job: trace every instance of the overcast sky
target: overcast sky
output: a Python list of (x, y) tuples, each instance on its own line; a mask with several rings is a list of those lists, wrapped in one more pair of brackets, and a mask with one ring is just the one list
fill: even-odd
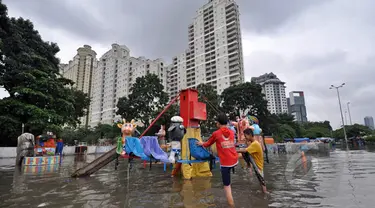
[[(345, 82), (345, 87), (341, 89), (343, 112), (347, 109), (347, 102), (351, 102), (352, 121), (363, 124), (363, 116), (375, 116), (375, 1), (371, 0), (251, 0), (237, 0), (240, 8), (246, 80), (268, 72), (274, 72), (281, 80), (286, 82), (287, 91), (300, 90), (305, 91), (308, 119), (312, 121), (330, 120), (334, 129), (340, 126), (340, 113), (336, 92), (328, 89), (331, 84), (338, 85)], [(127, 45), (131, 51), (131, 56), (145, 56), (152, 59), (160, 57), (170, 63), (172, 56), (182, 53), (187, 47), (187, 27), (195, 15), (195, 11), (208, 0), (85, 0), (2, 0), (8, 7), (10, 16), (29, 18), (46, 41), (57, 42), (61, 50), (58, 56), (63, 63), (68, 62), (76, 53), (76, 49), (85, 44), (91, 45), (99, 57), (110, 48), (111, 44), (115, 42)], [(0, 92), (0, 97), (6, 96), (5, 92)]]

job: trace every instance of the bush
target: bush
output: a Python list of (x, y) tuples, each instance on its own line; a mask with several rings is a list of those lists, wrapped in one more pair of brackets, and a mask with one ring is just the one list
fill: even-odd
[(371, 142), (375, 142), (375, 135), (369, 135), (371, 136), (367, 136), (365, 139), (365, 141)]

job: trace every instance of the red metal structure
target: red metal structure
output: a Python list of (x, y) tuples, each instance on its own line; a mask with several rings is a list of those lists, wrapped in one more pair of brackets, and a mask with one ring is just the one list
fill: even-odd
[[(148, 131), (156, 122), (170, 107), (174, 103), (180, 98), (180, 115), (184, 121), (183, 125), (187, 128), (199, 128), (199, 121), (206, 120), (207, 117), (206, 104), (198, 101), (198, 91), (194, 89), (185, 89), (180, 92), (179, 95), (172, 99), (164, 109), (151, 123), (145, 131), (141, 134), (139, 138), (142, 138)], [(72, 175), (72, 177), (78, 177), (90, 175), (106, 165), (110, 162), (118, 158), (118, 155), (115, 148), (105, 154), (96, 159), (86, 166), (81, 168), (77, 170)], [(144, 160), (144, 166), (146, 163)]]
[(199, 121), (206, 120), (207, 118), (206, 104), (198, 101), (198, 91), (194, 89), (185, 89), (180, 92), (180, 115), (183, 119), (184, 120), (183, 124), (186, 128), (193, 127), (198, 127), (199, 125)]

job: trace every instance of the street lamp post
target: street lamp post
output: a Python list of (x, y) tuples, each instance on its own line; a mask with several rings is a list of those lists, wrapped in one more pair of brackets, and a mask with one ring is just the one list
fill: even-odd
[(346, 144), (346, 146), (348, 145), (347, 136), (345, 126), (343, 114), (342, 110), (341, 101), (340, 97), (339, 88), (341, 88), (346, 84), (344, 83), (338, 86), (330, 85), (332, 86), (328, 89), (336, 89), (337, 93), (338, 99), (340, 110), (341, 118), (343, 126), (344, 136)]
[(344, 113), (345, 118), (345, 122), (347, 126), (348, 124), (347, 115), (348, 111), (346, 109), (345, 111), (345, 115)]
[(349, 117), (350, 125), (353, 125), (352, 122), (351, 114), (350, 109), (350, 102), (347, 102), (347, 105)]

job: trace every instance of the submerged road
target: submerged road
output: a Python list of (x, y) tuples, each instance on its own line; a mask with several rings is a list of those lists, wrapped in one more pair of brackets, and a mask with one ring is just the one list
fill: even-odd
[[(0, 207), (64, 207), (68, 208), (83, 207), (133, 207), (137, 208), (188, 207), (227, 207), (222, 187), (220, 173), (217, 167), (213, 172), (215, 177), (209, 178), (199, 178), (188, 181), (172, 178), (169, 171), (165, 174), (161, 165), (153, 165), (152, 170), (144, 169), (139, 162), (128, 174), (126, 161), (120, 159), (119, 169), (115, 171), (113, 162), (90, 177), (76, 179), (70, 178), (70, 174), (76, 169), (91, 161), (97, 156), (83, 157), (65, 156), (61, 168), (39, 169), (30, 170), (26, 173), (14, 168), (14, 159), (0, 159)], [(232, 188), (236, 207), (330, 207), (375, 207), (375, 153), (370, 150), (352, 150), (348, 151), (338, 150), (332, 152), (328, 155), (312, 155), (306, 154), (307, 163), (303, 163), (299, 155), (270, 155), (270, 164), (265, 164), (265, 177), (268, 188), (271, 193), (269, 197), (260, 193), (260, 188), (255, 175), (250, 177), (249, 171), (237, 167), (232, 179)], [(40, 171), (40, 173), (32, 173), (32, 171)]]

